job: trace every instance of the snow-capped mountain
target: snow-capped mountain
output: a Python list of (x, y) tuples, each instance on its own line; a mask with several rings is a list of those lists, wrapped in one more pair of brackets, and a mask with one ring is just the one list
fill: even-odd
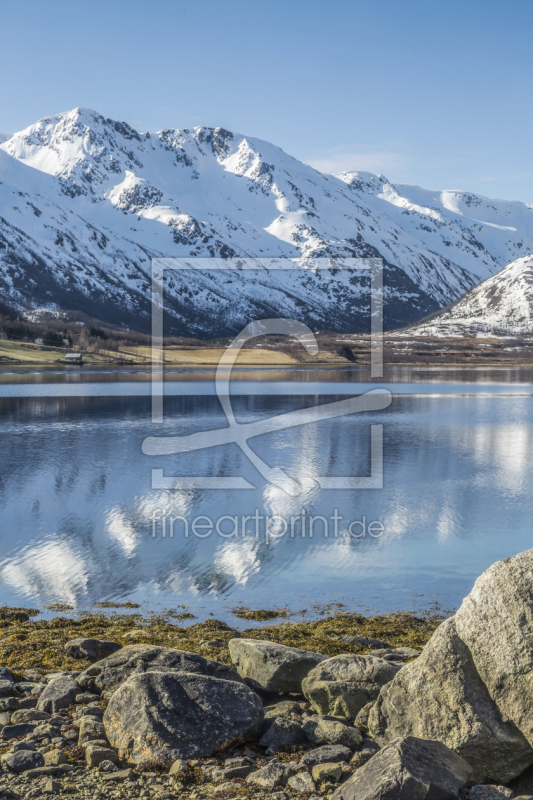
[(171, 328), (177, 332), (216, 333), (237, 330), (253, 316), (295, 316), (319, 328), (354, 330), (368, 327), (368, 274), (309, 270), (309, 260), (321, 257), (383, 257), (385, 265), (385, 318), (387, 328), (408, 324), (447, 304), (524, 252), (533, 252), (533, 209), (525, 204), (491, 200), (460, 192), (432, 192), (411, 186), (393, 186), (384, 177), (365, 173), (321, 174), (269, 143), (218, 128), (167, 129), (151, 135), (83, 108), (44, 119), (0, 143), (0, 287), (7, 298), (21, 306), (50, 305), (83, 311), (105, 320), (146, 328), (149, 321), (151, 258), (160, 256), (269, 257), (298, 259), (301, 268), (291, 273), (267, 270), (244, 277), (244, 273), (173, 273), (166, 285), (166, 305)]
[(410, 328), (409, 332), (417, 335), (440, 336), (454, 336), (481, 333), (500, 335), (515, 335), (533, 332), (533, 254), (514, 261), (494, 276), (487, 279), (467, 293), (457, 303), (417, 325)]
[(0, 144), (2, 144), (9, 140), (11, 138), (12, 134), (8, 134), (6, 133), (0, 132)]

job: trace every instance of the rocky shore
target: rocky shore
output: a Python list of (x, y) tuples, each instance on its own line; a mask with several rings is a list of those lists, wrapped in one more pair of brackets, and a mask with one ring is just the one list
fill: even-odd
[(142, 621), (138, 615), (35, 621), (23, 609), (1, 609), (0, 726), (0, 798), (22, 798), (61, 795), (83, 798), (227, 799), (245, 798), (361, 800), (533, 799), (533, 550), (491, 566), (480, 578), (455, 615), (442, 622), (405, 615), (371, 618), (342, 613), (304, 625), (289, 623), (239, 631), (215, 619), (181, 628), (169, 620)]

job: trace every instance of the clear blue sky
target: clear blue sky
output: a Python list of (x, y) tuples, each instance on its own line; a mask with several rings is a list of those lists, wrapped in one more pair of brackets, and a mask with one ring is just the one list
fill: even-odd
[(40, 118), (78, 106), (92, 107), (106, 116), (122, 119), (142, 130), (201, 125), (220, 126), (274, 142), (293, 155), (326, 171), (366, 169), (381, 172), (394, 181), (419, 184), (428, 188), (469, 189), (489, 196), (533, 202), (532, 134), (533, 130), (533, 0), (322, 0), (105, 0), (16, 0), (0, 0), (0, 65), (2, 80), (0, 131), (17, 131)]

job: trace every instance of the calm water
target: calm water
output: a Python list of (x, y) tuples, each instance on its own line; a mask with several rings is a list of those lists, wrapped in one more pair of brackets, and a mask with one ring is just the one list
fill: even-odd
[[(235, 443), (175, 455), (151, 458), (140, 451), (145, 437), (176, 436), (228, 426), (209, 372), (176, 371), (168, 376), (164, 424), (151, 424), (149, 375), (139, 370), (0, 372), (0, 432), (2, 447), (0, 470), (0, 603), (38, 606), (62, 600), (84, 609), (94, 600), (132, 600), (156, 607), (185, 605), (229, 620), (231, 608), (243, 603), (255, 607), (289, 606), (298, 610), (335, 601), (374, 610), (427, 608), (433, 600), (450, 609), (459, 603), (480, 573), (496, 560), (533, 547), (533, 391), (531, 370), (397, 370), (372, 383), (365, 372), (350, 369), (341, 371), (277, 370), (258, 374), (245, 369), (236, 376), (233, 405), (238, 422), (252, 422), (385, 386), (394, 394), (390, 408), (300, 425), (249, 439), (252, 449), (271, 467), (278, 466), (302, 485), (301, 494), (293, 497), (265, 480)], [(321, 489), (317, 477), (370, 475), (370, 425), (382, 423), (384, 446), (384, 484), (381, 490)], [(244, 478), (254, 489), (152, 489), (152, 469), (166, 476), (231, 476)], [(309, 517), (324, 517), (314, 521), (310, 537)], [(220, 528), (209, 533), (209, 520)]]

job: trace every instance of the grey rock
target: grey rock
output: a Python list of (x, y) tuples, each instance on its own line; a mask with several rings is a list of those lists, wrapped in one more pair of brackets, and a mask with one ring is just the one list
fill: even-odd
[(315, 653), (294, 648), (263, 640), (237, 638), (229, 641), (229, 648), (230, 656), (239, 673), (252, 687), (267, 691), (296, 693), (300, 693), (302, 689), (302, 681), (315, 666), (325, 660), (325, 656)]
[(36, 751), (26, 750), (21, 750), (9, 754), (4, 757), (3, 762), (7, 768), (16, 773), (21, 773), (39, 767), (44, 766), (44, 758), (42, 754)]
[(98, 740), (106, 740), (106, 730), (103, 723), (99, 720), (91, 716), (85, 716), (81, 718), (79, 733), (79, 737), (78, 741), (80, 745), (86, 742)]
[(120, 757), (138, 763), (154, 760), (169, 765), (179, 758), (185, 759), (209, 755), (232, 744), (254, 738), (259, 732), (263, 718), (263, 708), (259, 697), (243, 683), (186, 672), (148, 672), (130, 677), (112, 696), (104, 716), (104, 724), (110, 744), (118, 750)]
[(46, 712), (33, 709), (21, 709), (14, 712), (11, 717), (11, 724), (16, 725), (23, 723), (46, 720), (50, 720), (50, 715)]
[(264, 710), (265, 718), (272, 717), (277, 718), (275, 717), (284, 716), (290, 714), (294, 714), (301, 715), (302, 711), (301, 707), (296, 701), (283, 701), (270, 706), (266, 706)]
[(368, 725), (369, 715), (374, 703), (373, 701), (366, 704), (358, 713), (355, 719), (354, 724), (364, 733), (368, 731)]
[(105, 761), (110, 761), (115, 764), (118, 763), (118, 756), (116, 752), (109, 748), (103, 748), (90, 746), (85, 749), (86, 758), (86, 762), (89, 767), (96, 767)]
[(19, 693), (15, 686), (14, 681), (4, 680), (0, 679), (0, 698), (4, 698), (12, 696), (18, 697)]
[(294, 791), (300, 793), (310, 793), (315, 791), (316, 786), (311, 776), (308, 772), (301, 772), (290, 777), (287, 783), (288, 787)]
[(13, 725), (7, 725), (2, 730), (2, 738), (7, 739), (19, 738), (33, 734), (37, 726), (36, 724), (30, 723), (23, 723), (25, 724)]
[(130, 768), (126, 768), (128, 769), (121, 770), (107, 774), (101, 775), (101, 780), (107, 782), (120, 782), (128, 780), (131, 780), (134, 776), (133, 770)]
[(346, 720), (342, 721), (341, 720), (321, 715), (316, 715), (304, 723), (303, 729), (309, 741), (319, 744), (340, 745), (347, 747), (353, 752), (361, 746), (363, 739), (362, 735), (358, 728), (349, 725)]
[(470, 788), (469, 793), (469, 800), (509, 800), (514, 797), (513, 791), (507, 787), (492, 785), (475, 785)]
[(11, 672), (7, 667), (3, 666), (1, 667), (0, 668), (0, 680), (2, 681), (6, 681), (11, 682), (14, 686), (14, 680), (13, 676)]
[(390, 800), (397, 798), (428, 800), (457, 800), (460, 791), (464, 786), (471, 772), (470, 765), (440, 742), (426, 741), (411, 736), (404, 739), (397, 739), (378, 753), (369, 761), (357, 770), (352, 777), (338, 788), (332, 796), (332, 800)]
[(319, 713), (345, 717), (353, 721), (361, 709), (370, 702), (376, 700), (382, 687), (393, 679), (401, 668), (397, 665), (372, 656), (350, 655), (341, 655), (326, 660), (313, 669), (302, 682), (302, 690), (305, 696)]
[(273, 760), (264, 767), (249, 775), (246, 781), (262, 788), (262, 789), (271, 790), (277, 787), (282, 787), (286, 785), (289, 778), (292, 774), (292, 769), (287, 765), (277, 760)]
[(10, 748), (10, 752), (16, 752), (19, 750), (37, 750), (35, 742), (23, 741), (16, 741)]
[(12, 697), (8, 697), (0, 699), (0, 713), (3, 713), (7, 711), (14, 710), (19, 708), (20, 702), (18, 698)]
[(118, 771), (118, 768), (114, 762), (109, 760), (102, 760), (98, 766), (99, 772), (104, 773), (113, 773)]
[(479, 783), (494, 781), (506, 783), (533, 763), (533, 751), (524, 737), (512, 723), (504, 721), (500, 712), (480, 678), (469, 650), (457, 634), (454, 617), (447, 620), (437, 629), (417, 660), (403, 667), (394, 680), (383, 688), (369, 716), (369, 729), (372, 736), (383, 746), (398, 736), (412, 736), (442, 742), (473, 766), (472, 782)]
[(75, 699), (75, 704), (86, 704), (94, 701), (98, 701), (101, 699), (100, 696), (89, 692), (84, 692), (77, 695)]
[(352, 751), (347, 747), (339, 745), (323, 746), (310, 751), (303, 756), (299, 765), (311, 768), (317, 764), (339, 762), (345, 762), (349, 761), (352, 755)]
[(0, 730), (2, 730), (5, 726), (10, 724), (11, 720), (12, 713), (10, 712), (2, 712), (4, 713), (0, 713)]
[(294, 722), (279, 716), (272, 723), (265, 734), (261, 738), (259, 742), (260, 746), (265, 747), (273, 746), (284, 747), (302, 743), (306, 741), (306, 734), (301, 726)]
[(122, 648), (121, 644), (111, 641), (103, 641), (91, 638), (79, 638), (68, 641), (64, 646), (64, 653), (71, 658), (96, 660), (104, 658), (116, 652)]
[(44, 754), (44, 760), (45, 766), (49, 766), (53, 767), (62, 765), (67, 763), (67, 758), (64, 752), (59, 749), (55, 749), (57, 750), (52, 750)]
[(350, 760), (350, 763), (354, 766), (358, 767), (365, 763), (380, 750), (380, 746), (374, 741), (367, 738), (363, 738), (363, 741), (359, 750), (354, 754)]
[(58, 782), (53, 780), (48, 780), (45, 785), (43, 791), (44, 794), (59, 794), (62, 785)]
[(79, 691), (76, 681), (73, 677), (67, 675), (54, 678), (48, 683), (39, 698), (37, 706), (38, 710), (50, 713), (55, 713), (71, 705)]
[(29, 770), (25, 773), (25, 778), (32, 779), (37, 777), (63, 775), (74, 771), (75, 767), (71, 764), (64, 764), (60, 766), (42, 766), (42, 767)]
[(196, 654), (170, 648), (139, 644), (124, 647), (112, 655), (92, 665), (78, 676), (78, 683), (84, 690), (98, 693), (115, 689), (131, 676), (153, 671), (164, 672), (188, 672), (242, 683), (242, 680), (234, 669), (228, 666)]

